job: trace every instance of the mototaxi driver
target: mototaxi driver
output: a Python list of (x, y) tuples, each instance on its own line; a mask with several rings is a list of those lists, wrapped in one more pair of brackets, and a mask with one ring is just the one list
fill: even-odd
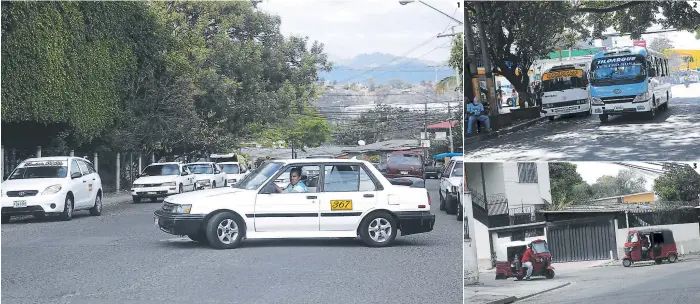
[(533, 266), (531, 261), (533, 257), (532, 245), (531, 243), (526, 247), (528, 247), (525, 251), (522, 258), (521, 263), (522, 261), (522, 267), (526, 267), (527, 268), (526, 275), (525, 279), (529, 281), (533, 271)]

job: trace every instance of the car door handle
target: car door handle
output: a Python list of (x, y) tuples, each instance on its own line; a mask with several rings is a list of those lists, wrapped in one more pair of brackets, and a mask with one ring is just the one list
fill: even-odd
[(84, 180), (83, 179), (83, 183), (86, 183), (88, 181)]
[(305, 198), (310, 199), (317, 199), (317, 196), (308, 196)]
[(363, 197), (370, 198), (375, 196), (372, 194), (364, 194)]

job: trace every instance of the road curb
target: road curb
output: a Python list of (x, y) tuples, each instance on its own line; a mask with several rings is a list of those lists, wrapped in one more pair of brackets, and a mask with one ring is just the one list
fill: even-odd
[(488, 304), (505, 304), (514, 303), (516, 300), (517, 302), (517, 297), (513, 296), (511, 296), (498, 300), (485, 303)]
[(523, 128), (528, 127), (546, 119), (546, 117), (540, 117), (531, 119), (518, 124), (509, 126), (501, 130), (496, 131), (490, 134), (478, 135), (471, 137), (465, 138), (463, 145), (468, 145), (472, 144), (488, 139), (495, 138), (501, 136), (510, 134), (514, 132)]
[(565, 287), (570, 285), (571, 283), (572, 282), (567, 282), (563, 284), (558, 286), (535, 293), (523, 297), (517, 298), (516, 302), (517, 301), (523, 300), (525, 299), (548, 292)]

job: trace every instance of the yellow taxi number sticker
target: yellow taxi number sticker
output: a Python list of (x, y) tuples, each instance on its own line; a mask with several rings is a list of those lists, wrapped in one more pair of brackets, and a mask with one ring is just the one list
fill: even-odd
[(331, 200), (331, 210), (351, 210), (353, 209), (351, 200)]

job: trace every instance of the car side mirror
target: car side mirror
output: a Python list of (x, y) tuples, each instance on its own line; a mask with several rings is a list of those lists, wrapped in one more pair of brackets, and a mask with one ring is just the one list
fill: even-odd
[(79, 172), (74, 172), (72, 173), (71, 174), (71, 178), (73, 179), (82, 177), (82, 174)]
[(189, 174), (187, 172), (183, 172), (182, 171), (181, 176), (186, 176)]

